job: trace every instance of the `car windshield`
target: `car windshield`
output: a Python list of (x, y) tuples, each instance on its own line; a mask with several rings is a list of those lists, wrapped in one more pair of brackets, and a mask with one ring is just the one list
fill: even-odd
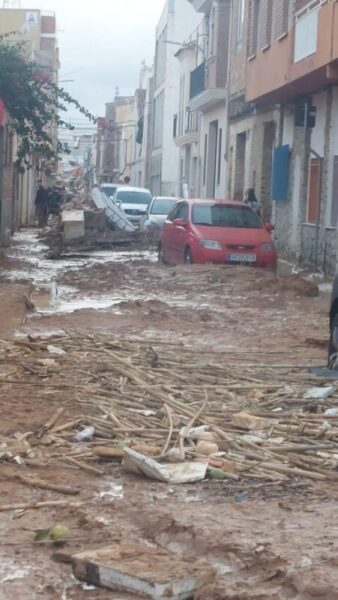
[(176, 200), (174, 199), (170, 199), (162, 198), (160, 199), (155, 199), (151, 209), (151, 214), (162, 215), (168, 215), (171, 209), (176, 202)]
[(130, 204), (149, 205), (152, 199), (150, 193), (145, 192), (133, 191), (121, 191), (117, 193), (116, 199), (123, 204)]
[(109, 187), (104, 187), (100, 190), (108, 196), (112, 196), (114, 195), (116, 190), (116, 186), (113, 186)]
[(249, 208), (240, 206), (238, 207), (219, 204), (211, 205), (202, 205), (193, 206), (192, 216), (194, 225), (201, 225), (219, 227), (240, 228), (261, 229), (263, 225), (256, 213)]

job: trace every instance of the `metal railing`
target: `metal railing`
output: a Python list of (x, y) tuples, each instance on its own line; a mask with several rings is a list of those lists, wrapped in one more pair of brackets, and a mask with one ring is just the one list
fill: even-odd
[(192, 133), (197, 133), (199, 126), (199, 116), (197, 111), (192, 111), (188, 108), (185, 110), (175, 114), (173, 121), (173, 137), (176, 138)]

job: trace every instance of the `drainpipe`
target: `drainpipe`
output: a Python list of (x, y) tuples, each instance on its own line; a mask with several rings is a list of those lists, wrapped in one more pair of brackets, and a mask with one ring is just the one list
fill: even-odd
[(318, 268), (319, 250), (320, 224), (321, 214), (321, 200), (322, 196), (321, 192), (322, 188), (322, 172), (323, 166), (322, 157), (314, 150), (310, 148), (310, 153), (318, 160), (319, 168), (318, 180), (317, 201), (317, 217), (316, 221), (315, 244), (315, 267)]

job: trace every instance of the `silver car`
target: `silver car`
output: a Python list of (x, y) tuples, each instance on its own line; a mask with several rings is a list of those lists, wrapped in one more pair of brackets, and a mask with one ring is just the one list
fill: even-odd
[(163, 227), (166, 221), (168, 215), (172, 208), (181, 198), (169, 197), (162, 197), (158, 196), (153, 198), (149, 206), (146, 217), (143, 223), (142, 230), (148, 231), (159, 232)]

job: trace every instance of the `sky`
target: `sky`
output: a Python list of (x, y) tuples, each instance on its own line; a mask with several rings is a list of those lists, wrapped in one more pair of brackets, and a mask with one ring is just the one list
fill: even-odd
[[(156, 25), (161, 15), (166, 0), (21, 0), (21, 8), (38, 9), (49, 11), (55, 11), (57, 20), (57, 33), (60, 50), (60, 81), (74, 78), (74, 82), (60, 83), (67, 91), (96, 116), (104, 115), (105, 103), (113, 100), (118, 85), (120, 95), (133, 94), (138, 85), (139, 72), (143, 59), (150, 65), (153, 63)], [(71, 120), (77, 124), (85, 118), (80, 114), (71, 112)]]

